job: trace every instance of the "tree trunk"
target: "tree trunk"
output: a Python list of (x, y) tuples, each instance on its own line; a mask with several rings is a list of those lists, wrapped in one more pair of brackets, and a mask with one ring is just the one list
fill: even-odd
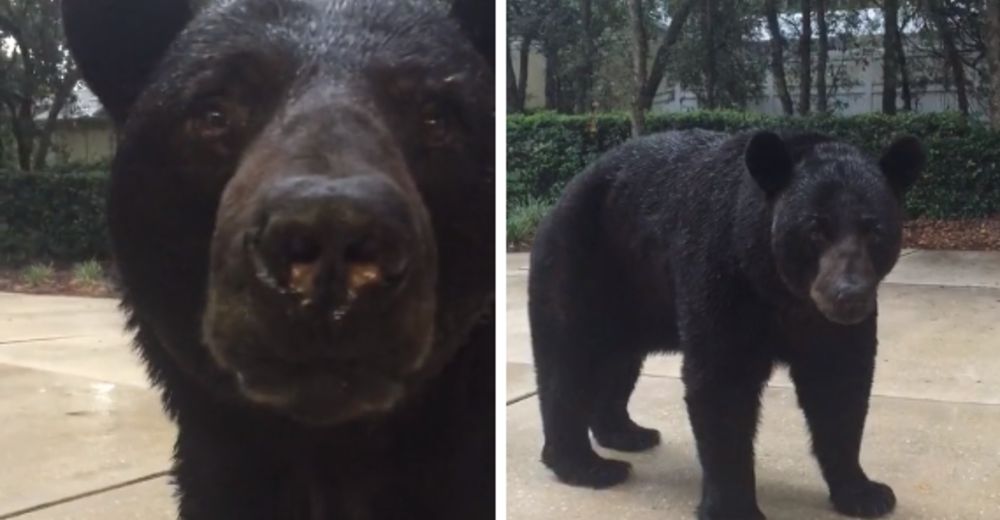
[(811, 46), (812, 32), (811, 21), (812, 9), (811, 0), (801, 0), (802, 25), (799, 46), (800, 72), (799, 113), (803, 115), (809, 114), (811, 110), (811, 84), (812, 80), (811, 59)]
[(898, 56), (896, 42), (898, 35), (898, 0), (884, 0), (883, 70), (883, 82), (882, 111), (887, 114), (896, 114), (897, 87), (897, 66)]
[(559, 111), (561, 106), (560, 93), (559, 68), (559, 56), (558, 49), (548, 45), (545, 54), (546, 61), (545, 68), (546, 77), (545, 86), (545, 108), (548, 110)]
[(717, 100), (716, 96), (717, 84), (717, 69), (714, 12), (715, 0), (703, 0), (702, 23), (703, 34), (705, 39), (705, 60), (703, 64), (705, 72), (705, 82), (704, 86), (705, 94), (705, 108), (709, 109), (713, 109), (717, 108)]
[(645, 112), (641, 103), (641, 94), (647, 78), (647, 63), (648, 45), (645, 28), (644, 17), (645, 13), (642, 0), (629, 0), (629, 13), (632, 41), (632, 55), (634, 95), (631, 110), (631, 128), (633, 138), (642, 135), (645, 129)]
[(829, 51), (827, 15), (827, 0), (817, 0), (816, 12), (818, 36), (816, 86), (817, 101), (815, 110), (823, 115), (829, 111), (828, 100), (827, 77), (827, 67)]
[(990, 122), (993, 129), (1000, 130), (1000, 3), (993, 1), (988, 2), (986, 26), (986, 45), (990, 74), (989, 88), (990, 92)]
[(580, 4), (583, 38), (583, 53), (577, 88), (576, 113), (586, 113), (592, 110), (592, 94), (594, 82), (595, 66), (594, 62), (596, 53), (595, 44), (595, 37), (593, 33), (592, 6), (592, 0), (580, 0)]
[(519, 73), (517, 76), (517, 97), (521, 111), (526, 110), (527, 96), (527, 86), (529, 71), (530, 50), (533, 43), (532, 38), (527, 36), (522, 39), (521, 46), (519, 50)]
[(647, 111), (652, 109), (652, 105), (659, 88), (663, 81), (668, 63), (669, 52), (673, 46), (679, 39), (683, 27), (691, 12), (697, 0), (688, 0), (678, 6), (676, 11), (672, 13), (670, 23), (663, 38), (658, 46), (644, 86), (640, 98), (642, 108)]
[(905, 49), (903, 43), (901, 31), (897, 30), (897, 37), (895, 38), (900, 84), (901, 89), (900, 92), (904, 111), (912, 111), (913, 107), (910, 80)]
[(788, 88), (784, 65), (784, 49), (785, 41), (780, 31), (780, 26), (778, 21), (776, 0), (765, 0), (764, 8), (769, 32), (771, 36), (770, 45), (770, 67), (776, 93), (781, 103), (784, 115), (794, 115), (794, 106)]
[(32, 164), (31, 162), (35, 129), (33, 119), (32, 104), (30, 100), (25, 100), (18, 103), (16, 110), (11, 122), (12, 126), (12, 132), (15, 139), (18, 158), (18, 166), (23, 171), (31, 171)]
[(63, 79), (62, 83), (54, 95), (52, 104), (43, 127), (39, 134), (34, 159), (34, 170), (41, 170), (45, 167), (49, 150), (51, 146), (52, 136), (58, 122), (58, 117), (71, 97), (73, 90), (79, 81), (80, 77), (78, 70), (70, 70)]
[(959, 108), (962, 114), (969, 115), (969, 103), (967, 91), (967, 83), (963, 61), (956, 44), (954, 33), (948, 22), (940, 0), (930, 0), (928, 7), (931, 20), (940, 38), (945, 55), (946, 62), (950, 70), (956, 90)]
[(517, 78), (514, 69), (512, 55), (512, 50), (508, 41), (506, 48), (507, 60), (507, 109), (508, 113), (514, 113), (521, 112), (523, 108), (517, 98)]

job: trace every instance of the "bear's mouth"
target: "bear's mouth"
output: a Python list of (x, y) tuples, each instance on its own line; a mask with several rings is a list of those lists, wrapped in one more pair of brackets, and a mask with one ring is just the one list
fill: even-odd
[(830, 298), (816, 290), (812, 290), (810, 296), (816, 307), (827, 320), (840, 325), (855, 325), (864, 321), (874, 312), (876, 298), (874, 294), (861, 296), (847, 300), (842, 299), (838, 302), (836, 298)]
[(306, 364), (275, 362), (248, 368), (231, 368), (239, 391), (249, 402), (269, 408), (302, 423), (323, 426), (335, 425), (368, 416), (384, 414), (393, 410), (405, 398), (407, 385), (405, 376), (391, 374), (383, 370), (355, 363), (338, 363), (330, 361), (319, 361)]

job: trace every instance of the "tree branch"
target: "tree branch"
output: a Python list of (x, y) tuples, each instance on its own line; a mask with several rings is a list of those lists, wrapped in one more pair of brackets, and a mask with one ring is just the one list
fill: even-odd
[(681, 31), (697, 0), (685, 0), (673, 15), (666, 31), (657, 48), (649, 74), (641, 89), (640, 98), (640, 104), (644, 110), (650, 110), (657, 91), (664, 78), (668, 62), (669, 52), (673, 46), (679, 39)]

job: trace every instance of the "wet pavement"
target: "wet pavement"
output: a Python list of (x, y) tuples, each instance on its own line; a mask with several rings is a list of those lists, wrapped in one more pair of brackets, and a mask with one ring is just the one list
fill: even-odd
[[(0, 520), (172, 520), (177, 516), (166, 472), (175, 433), (133, 352), (115, 300), (0, 294), (0, 418), (0, 440)], [(894, 518), (924, 520), (1000, 519), (1000, 341), (997, 324), (1000, 313), (1000, 254), (919, 251), (906, 254), (882, 290), (879, 364), (862, 459), (871, 476), (893, 484), (900, 502)], [(688, 519), (698, 499), (699, 473), (678, 379), (679, 357), (656, 357), (647, 363), (631, 408), (638, 421), (661, 430), (665, 443), (651, 452), (625, 456), (636, 468), (630, 482), (606, 491), (583, 490), (559, 484), (538, 461), (541, 438), (525, 311), (526, 255), (508, 256), (508, 516), (512, 519)], [(761, 507), (772, 520), (834, 519), (820, 475), (809, 453), (808, 437), (785, 372), (778, 370), (766, 394), (758, 445), (758, 487)]]
[(115, 300), (25, 295), (0, 293), (0, 415), (5, 423), (0, 428), (0, 514), (0, 519), (37, 520), (173, 520), (177, 516), (166, 474), (176, 430), (163, 413), (157, 393), (149, 387), (142, 367), (130, 348), (130, 339), (123, 331), (123, 320)]
[[(877, 373), (861, 461), (871, 477), (892, 484), (900, 502), (892, 518), (912, 520), (1000, 519), (1000, 334), (1000, 253), (907, 251), (880, 291), (880, 348)], [(507, 518), (520, 520), (657, 519), (690, 519), (700, 494), (700, 471), (683, 401), (679, 356), (659, 356), (648, 360), (629, 409), (638, 423), (661, 430), (664, 443), (650, 452), (628, 455), (601, 450), (604, 455), (633, 462), (633, 477), (623, 485), (599, 492), (561, 485), (538, 460), (542, 441), (526, 311), (527, 254), (508, 255), (507, 277), (508, 299)], [(766, 391), (757, 446), (757, 472), (759, 505), (770, 520), (842, 519), (829, 507), (825, 485), (810, 453), (808, 433), (785, 370), (778, 369)]]

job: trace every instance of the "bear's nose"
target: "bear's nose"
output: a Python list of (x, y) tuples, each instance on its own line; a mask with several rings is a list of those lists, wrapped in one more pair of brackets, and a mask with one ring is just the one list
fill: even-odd
[(837, 284), (835, 290), (835, 300), (837, 305), (846, 307), (857, 306), (864, 306), (868, 305), (872, 298), (873, 288), (872, 284), (861, 281), (853, 280), (855, 281), (842, 281)]
[(391, 182), (379, 176), (370, 175), (335, 179), (318, 176), (301, 176), (279, 180), (263, 192), (257, 212), (257, 225), (246, 234), (246, 246), (255, 267), (256, 276), (268, 286), (294, 298), (303, 306), (313, 306), (343, 313), (356, 300), (366, 295), (384, 294), (404, 281), (411, 255), (412, 230), (405, 200)]

